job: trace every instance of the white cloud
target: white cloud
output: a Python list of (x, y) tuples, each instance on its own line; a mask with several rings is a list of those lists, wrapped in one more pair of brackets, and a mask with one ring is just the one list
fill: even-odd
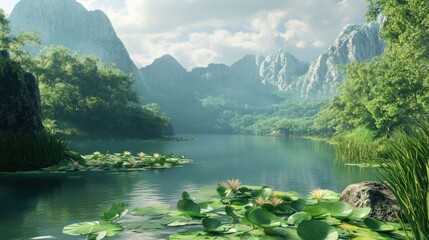
[[(267, 55), (282, 47), (302, 60), (312, 60), (332, 43), (345, 24), (363, 22), (367, 4), (365, 0), (297, 0), (293, 1), (275, 0), (129, 0), (76, 0), (90, 10), (99, 9), (105, 11), (111, 20), (119, 36), (127, 48), (132, 58), (138, 66), (144, 66), (150, 64), (154, 59), (166, 54), (171, 54), (188, 69), (197, 66), (204, 66), (212, 62), (231, 64), (247, 53), (262, 54)], [(9, 0), (0, 2), (0, 7), (9, 9), (19, 0)]]

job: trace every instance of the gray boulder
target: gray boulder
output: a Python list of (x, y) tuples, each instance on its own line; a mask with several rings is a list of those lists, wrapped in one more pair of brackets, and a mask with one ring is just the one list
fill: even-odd
[(350, 185), (342, 192), (340, 200), (350, 204), (355, 208), (369, 207), (372, 209), (371, 216), (377, 219), (385, 221), (397, 221), (397, 217), (400, 213), (400, 208), (393, 194), (384, 184), (378, 182), (368, 181)]
[(38, 85), (36, 78), (31, 74), (24, 71), (19, 64), (9, 59), (9, 56), (6, 51), (0, 51), (0, 137), (6, 133), (29, 134), (35, 134), (43, 132), (43, 128), (41, 114), (40, 99)]

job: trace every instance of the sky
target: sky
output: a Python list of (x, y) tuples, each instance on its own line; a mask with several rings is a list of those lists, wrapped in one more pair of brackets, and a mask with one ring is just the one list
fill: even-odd
[[(363, 24), (367, 4), (365, 0), (77, 0), (89, 10), (102, 9), (109, 17), (119, 37), (124, 43), (131, 57), (138, 67), (142, 67), (151, 64), (153, 60), (167, 53), (173, 56), (187, 69), (206, 65), (210, 63), (223, 63), (229, 65), (238, 60), (247, 54), (261, 54), (266, 56), (282, 48), (304, 61), (312, 61), (332, 44), (346, 24)], [(20, 0), (0, 0), (0, 7), (8, 13), (12, 12), (13, 6)]]

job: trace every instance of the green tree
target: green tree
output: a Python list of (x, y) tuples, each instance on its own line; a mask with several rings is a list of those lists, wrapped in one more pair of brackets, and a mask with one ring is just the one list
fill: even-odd
[(381, 32), (383, 38), (387, 44), (386, 50), (382, 56), (365, 63), (352, 63), (346, 67), (346, 80), (340, 88), (338, 97), (333, 100), (327, 108), (320, 113), (316, 123), (325, 123), (338, 132), (355, 128), (361, 126), (376, 130), (379, 135), (388, 135), (397, 127), (423, 115), (426, 115), (429, 103), (429, 77), (427, 73), (429, 69), (429, 1), (410, 0), (406, 1), (402, 0), (395, 1), (387, 0), (375, 0), (370, 2), (368, 14), (374, 18), (375, 13), (381, 14), (385, 19)]
[(20, 62), (25, 59), (27, 61), (30, 57), (29, 53), (22, 49), (25, 45), (34, 44), (40, 44), (41, 42), (37, 35), (39, 35), (35, 32), (21, 33), (15, 35), (11, 35), (11, 31), (8, 19), (3, 9), (0, 9), (0, 51), (6, 51), (10, 53), (12, 58)]
[(43, 114), (45, 118), (55, 121), (62, 127), (72, 127), (92, 135), (103, 137), (129, 137), (146, 138), (159, 137), (163, 134), (172, 132), (168, 118), (159, 111), (154, 105), (142, 106), (136, 93), (130, 90), (133, 80), (131, 75), (124, 73), (111, 64), (101, 64), (97, 58), (90, 56), (81, 56), (77, 53), (60, 46), (46, 48), (32, 62), (30, 71), (39, 79)]

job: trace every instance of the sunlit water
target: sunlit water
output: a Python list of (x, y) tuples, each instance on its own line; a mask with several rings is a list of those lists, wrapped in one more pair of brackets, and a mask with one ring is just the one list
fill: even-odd
[[(107, 152), (122, 152), (126, 150), (136, 153), (142, 151), (146, 153), (173, 153), (183, 155), (194, 160), (191, 164), (181, 168), (162, 170), (150, 170), (142, 172), (82, 172), (62, 174), (42, 174), (6, 175), (0, 176), (0, 201), (1, 205), (0, 230), (0, 239), (28, 239), (39, 236), (53, 236), (59, 239), (77, 239), (60, 233), (64, 226), (76, 222), (97, 220), (100, 213), (109, 208), (110, 204), (117, 202), (126, 202), (130, 209), (160, 203), (170, 204), (173, 208), (183, 190), (195, 193), (200, 189), (215, 189), (217, 183), (226, 179), (237, 178), (242, 182), (249, 185), (265, 185), (281, 191), (296, 191), (306, 196), (313, 188), (325, 188), (340, 192), (349, 184), (375, 178), (370, 171), (346, 166), (335, 158), (335, 153), (332, 147), (323, 142), (299, 138), (281, 138), (246, 136), (200, 135), (193, 142), (181, 142), (153, 143), (139, 141), (86, 141), (72, 142), (70, 145), (73, 150), (86, 154), (96, 151)], [(138, 235), (131, 233), (120, 234), (116, 239), (158, 239), (157, 233)]]

